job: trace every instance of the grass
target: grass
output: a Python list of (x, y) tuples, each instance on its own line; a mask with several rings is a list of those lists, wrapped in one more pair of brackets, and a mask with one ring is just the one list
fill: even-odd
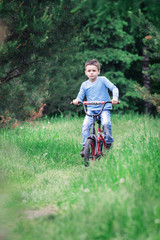
[(73, 117), (46, 119), (36, 122), (34, 127), (26, 123), (14, 129), (1, 130), (0, 141), (0, 146), (1, 188), (0, 192), (1, 202), (0, 209), (1, 213), (0, 220), (0, 225), (1, 231), (0, 238), (5, 239), (16, 239), (33, 240), (37, 239), (72, 240), (104, 240), (108, 239), (117, 240), (160, 240), (160, 150), (159, 145), (160, 137), (159, 118), (154, 118), (147, 116), (140, 116), (136, 114), (131, 114), (127, 115), (112, 115), (113, 134), (115, 141), (114, 148), (104, 157), (94, 163), (91, 163), (89, 168), (84, 167), (83, 160), (79, 154), (81, 147), (81, 127), (83, 118)]

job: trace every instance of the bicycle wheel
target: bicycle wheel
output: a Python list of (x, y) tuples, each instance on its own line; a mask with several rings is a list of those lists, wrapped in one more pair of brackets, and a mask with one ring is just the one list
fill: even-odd
[(100, 142), (100, 150), (102, 156), (103, 154), (104, 144), (102, 140)]
[(93, 139), (87, 139), (85, 146), (84, 153), (84, 158), (85, 166), (88, 166), (89, 165), (89, 161), (91, 158), (93, 162), (95, 159), (95, 143)]
[(102, 156), (106, 155), (106, 147), (103, 141), (101, 140), (100, 144), (100, 148), (101, 154)]

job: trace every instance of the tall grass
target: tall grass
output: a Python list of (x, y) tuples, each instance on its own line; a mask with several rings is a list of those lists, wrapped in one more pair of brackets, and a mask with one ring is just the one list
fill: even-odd
[(146, 116), (141, 116), (134, 114), (128, 115), (112, 115), (113, 135), (115, 140), (113, 149), (105, 156), (98, 161), (90, 164), (90, 167), (85, 168), (79, 153), (81, 149), (81, 126), (83, 119), (76, 117), (45, 119), (35, 123), (34, 127), (26, 123), (14, 129), (1, 130), (0, 142), (1, 170), (1, 213), (0, 222), (2, 231), (1, 235), (7, 239), (40, 239), (53, 239), (57, 240), (66, 239), (77, 240), (82, 239), (86, 240), (91, 239), (138, 240), (156, 240), (160, 239), (160, 150), (159, 146), (160, 136), (159, 119)]

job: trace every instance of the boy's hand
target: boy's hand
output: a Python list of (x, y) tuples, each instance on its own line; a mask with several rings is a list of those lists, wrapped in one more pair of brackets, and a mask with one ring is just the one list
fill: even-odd
[(74, 99), (73, 102), (73, 104), (78, 105), (79, 105), (79, 100), (78, 99)]
[(118, 104), (118, 99), (117, 98), (113, 98), (112, 101), (113, 106), (114, 105)]

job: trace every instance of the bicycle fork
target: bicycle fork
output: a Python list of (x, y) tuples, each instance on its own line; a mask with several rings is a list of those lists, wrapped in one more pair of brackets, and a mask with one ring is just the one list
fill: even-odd
[(98, 145), (97, 143), (98, 147), (98, 155), (101, 155), (102, 153), (102, 145), (104, 145), (104, 150), (106, 147), (106, 143), (103, 136), (102, 137), (101, 130), (101, 121), (98, 117), (97, 123), (98, 123), (97, 137)]
[(98, 152), (98, 144), (95, 128), (95, 118), (93, 115), (92, 118), (91, 132), (90, 136), (88, 138), (92, 139), (94, 142), (94, 146), (90, 146), (92, 147), (92, 161), (95, 161), (95, 158)]

